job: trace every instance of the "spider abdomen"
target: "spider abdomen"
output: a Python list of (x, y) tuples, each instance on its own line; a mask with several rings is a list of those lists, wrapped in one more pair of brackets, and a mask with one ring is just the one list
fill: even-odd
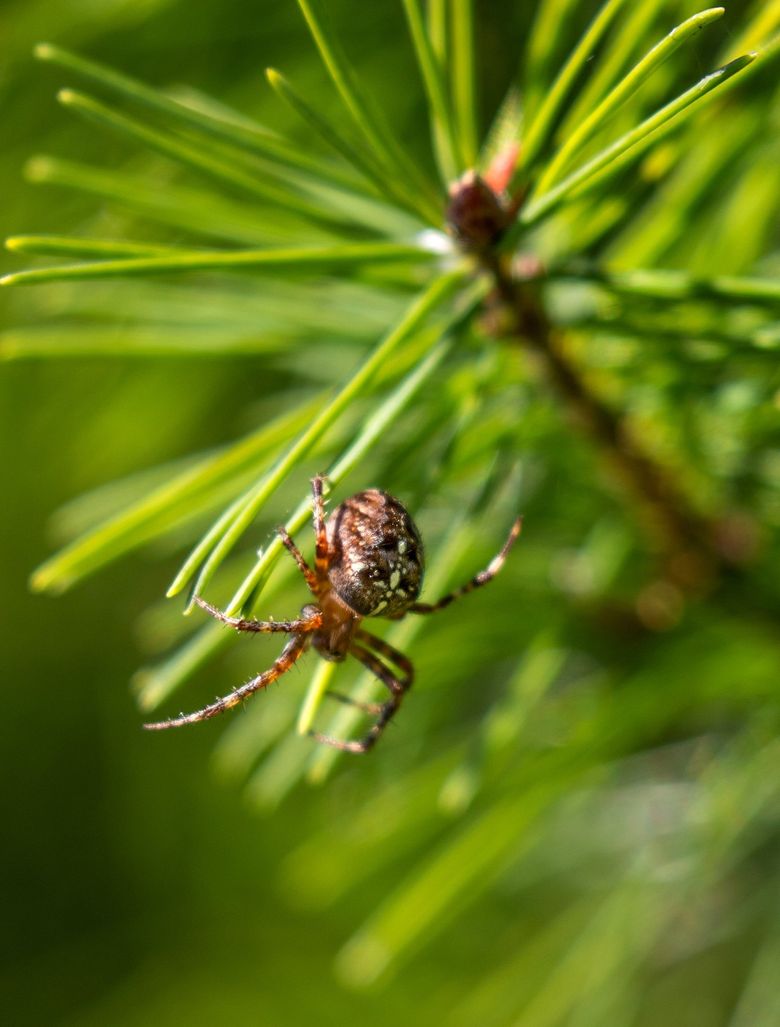
[(360, 616), (379, 616), (392, 618), (401, 616), (418, 597), (422, 584), (424, 565), (423, 548), (419, 533), (410, 515), (398, 500), (382, 490), (371, 489), (356, 494), (346, 500), (332, 512), (327, 525), (329, 551), (328, 578), (333, 589), (340, 599)]

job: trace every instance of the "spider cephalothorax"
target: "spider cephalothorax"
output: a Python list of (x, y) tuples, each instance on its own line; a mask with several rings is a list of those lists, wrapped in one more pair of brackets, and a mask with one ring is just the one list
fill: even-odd
[[(361, 627), (362, 619), (372, 616), (399, 619), (410, 612), (424, 614), (443, 608), (462, 595), (488, 582), (497, 574), (521, 528), (521, 518), (516, 520), (504, 545), (488, 566), (462, 587), (432, 604), (418, 603), (424, 568), (423, 548), (418, 529), (401, 503), (389, 494), (373, 488), (356, 494), (337, 507), (325, 524), (322, 489), (323, 477), (312, 479), (313, 511), (316, 545), (314, 570), (310, 567), (286, 531), (279, 529), (280, 537), (297, 564), (317, 602), (305, 605), (298, 620), (265, 622), (228, 616), (196, 596), (197, 603), (214, 617), (242, 632), (285, 633), (291, 637), (270, 669), (201, 710), (144, 726), (153, 731), (206, 720), (232, 707), (256, 691), (266, 687), (292, 667), (310, 645), (327, 660), (342, 661), (350, 653), (379, 678), (391, 694), (384, 704), (354, 704), (377, 718), (363, 740), (345, 741), (311, 731), (314, 739), (349, 752), (366, 752), (371, 748), (394, 715), (413, 680), (413, 666), (405, 655)], [(353, 701), (331, 693), (343, 701)]]

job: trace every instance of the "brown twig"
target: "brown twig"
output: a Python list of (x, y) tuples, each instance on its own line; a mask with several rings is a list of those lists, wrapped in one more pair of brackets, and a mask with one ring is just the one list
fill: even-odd
[(590, 387), (585, 373), (567, 356), (564, 332), (550, 322), (544, 307), (540, 287), (543, 277), (538, 268), (533, 273), (523, 273), (507, 254), (501, 252), (501, 241), (515, 214), (517, 201), (497, 191), (475, 172), (469, 172), (451, 187), (448, 220), (462, 248), (472, 254), (483, 271), (491, 277), (500, 309), (497, 332), (513, 340), (531, 355), (578, 430), (588, 436), (596, 445), (622, 498), (628, 501), (660, 561), (660, 581), (653, 584), (676, 591), (681, 605), (684, 597), (707, 594), (723, 576), (749, 561), (755, 553), (757, 538), (752, 522), (744, 517), (709, 518), (694, 508), (683, 485), (644, 447), (623, 415), (613, 409)]

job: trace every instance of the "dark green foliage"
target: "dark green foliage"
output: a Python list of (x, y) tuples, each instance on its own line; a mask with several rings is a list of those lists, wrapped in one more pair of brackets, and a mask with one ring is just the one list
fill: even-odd
[[(58, 968), (53, 1000), (16, 998), (20, 1022), (51, 1022), (73, 1009), (78, 1023), (435, 1023), (531, 1027), (770, 1026), (780, 1019), (776, 988), (780, 773), (778, 611), (780, 263), (778, 259), (780, 8), (764, 3), (698, 12), (685, 2), (373, 3), (359, 19), (349, 3), (266, 4), (247, 29), (245, 9), (164, 0), (131, 37), (118, 12), (88, 32), (33, 3), (35, 31), (63, 41), (35, 49), (46, 68), (13, 67), (4, 88), (15, 112), (9, 156), (28, 155), (27, 178), (54, 188), (36, 208), (29, 187), (3, 216), (10, 249), (30, 256), (31, 267), (9, 267), (4, 294), (4, 416), (11, 472), (24, 484), (35, 459), (42, 483), (8, 506), (9, 532), (42, 545), (38, 511), (72, 495), (52, 519), (61, 548), (32, 574), (33, 589), (59, 593), (102, 571), (79, 597), (54, 605), (19, 597), (29, 546), (11, 552), (8, 602), (23, 615), (8, 654), (26, 708), (8, 770), (32, 781), (43, 828), (18, 844), (23, 862), (40, 850), (39, 891), (55, 890), (50, 943), (101, 984), (72, 988)], [(307, 479), (327, 472), (334, 500), (372, 485), (401, 496), (423, 530), (429, 561), (425, 601), (466, 580), (497, 551), (517, 510), (525, 514), (525, 532), (497, 581), (430, 620), (403, 620), (384, 635), (415, 660), (418, 684), (371, 758), (348, 757), (301, 737), (313, 722), (341, 738), (360, 732), (359, 716), (322, 698), (328, 685), (373, 699), (377, 684), (354, 668), (309, 661), (240, 713), (178, 734), (144, 737), (121, 689), (140, 645), (148, 665), (132, 678), (142, 711), (194, 709), (273, 662), (274, 641), (237, 639), (191, 605), (198, 593), (229, 610), (292, 617), (308, 597), (272, 528), (283, 521), (307, 554), (312, 550)], [(463, 253), (444, 230), (449, 186), (471, 167), (489, 177), (518, 141), (509, 229)], [(16, 958), (25, 972), (40, 960), (45, 901), (14, 905)], [(33, 140), (42, 80), (57, 87), (64, 110)], [(231, 789), (208, 783), (205, 756), (216, 744), (214, 764)], [(259, 820), (232, 807), (239, 789)], [(55, 806), (72, 800), (80, 831)]]

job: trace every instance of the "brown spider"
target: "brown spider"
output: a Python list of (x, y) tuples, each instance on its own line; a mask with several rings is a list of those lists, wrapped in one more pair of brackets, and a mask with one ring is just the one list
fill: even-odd
[(345, 741), (312, 731), (310, 735), (318, 741), (348, 752), (363, 753), (371, 749), (399, 707), (413, 680), (413, 667), (409, 659), (385, 641), (360, 628), (364, 617), (380, 616), (398, 621), (408, 613), (426, 614), (444, 608), (459, 597), (489, 582), (499, 571), (521, 529), (522, 518), (516, 519), (502, 548), (487, 567), (466, 584), (432, 604), (416, 602), (422, 583), (424, 564), (422, 543), (416, 526), (400, 502), (387, 493), (373, 488), (353, 495), (335, 509), (325, 524), (322, 476), (312, 479), (314, 529), (316, 542), (314, 571), (310, 567), (285, 529), (278, 529), (282, 541), (294, 558), (317, 602), (303, 606), (299, 620), (267, 622), (228, 616), (197, 596), (195, 601), (212, 616), (241, 632), (284, 633), (291, 636), (278, 658), (270, 668), (226, 696), (195, 712), (144, 725), (148, 730), (161, 730), (209, 719), (234, 706), (259, 689), (266, 687), (290, 669), (311, 644), (324, 659), (340, 663), (351, 653), (386, 686), (391, 696), (385, 703), (365, 704), (331, 692), (331, 697), (357, 706), (377, 719), (363, 740)]

